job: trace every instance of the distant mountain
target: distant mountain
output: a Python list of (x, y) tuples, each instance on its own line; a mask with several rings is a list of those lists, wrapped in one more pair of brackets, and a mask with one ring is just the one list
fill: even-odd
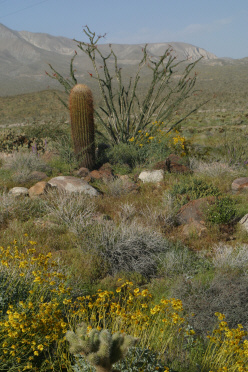
[[(48, 63), (50, 63), (60, 72), (65, 76), (69, 73), (69, 66), (70, 60), (77, 48), (76, 42), (64, 37), (56, 37), (48, 34), (38, 33), (33, 33), (26, 31), (15, 31), (8, 28), (0, 23), (0, 96), (37, 91), (45, 89), (49, 86), (54, 87), (58, 87), (53, 80), (46, 76), (45, 70), (49, 70)], [(149, 44), (147, 49), (154, 58), (159, 57), (170, 45), (173, 49), (173, 53), (177, 56), (178, 60), (183, 60), (189, 58), (195, 60), (202, 56), (206, 62), (217, 62), (217, 57), (203, 49), (189, 44), (176, 42), (170, 43), (157, 43)], [(119, 65), (128, 67), (129, 70), (141, 60), (143, 44), (132, 45), (124, 44), (113, 44), (113, 50), (117, 53)], [(88, 72), (92, 70), (91, 64), (87, 56), (81, 52), (75, 61), (75, 65), (78, 75), (82, 81), (86, 81), (89, 77)], [(109, 52), (109, 44), (99, 45), (99, 49), (104, 53)]]

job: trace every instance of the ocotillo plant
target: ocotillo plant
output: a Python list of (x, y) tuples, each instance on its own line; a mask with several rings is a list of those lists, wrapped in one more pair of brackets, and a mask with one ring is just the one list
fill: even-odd
[(112, 335), (107, 329), (103, 330), (92, 329), (90, 332), (87, 332), (87, 325), (84, 323), (76, 329), (76, 334), (72, 331), (67, 331), (66, 338), (70, 345), (70, 352), (73, 354), (78, 354), (82, 353), (95, 368), (97, 372), (119, 372), (116, 370), (112, 369), (112, 365), (117, 362), (125, 356), (129, 347), (134, 346), (138, 342), (137, 338), (117, 332)]
[(91, 90), (86, 85), (82, 84), (78, 84), (73, 87), (70, 93), (69, 103), (72, 135), (74, 145), (74, 149), (75, 153), (78, 158), (81, 167), (85, 167), (91, 169), (94, 167), (95, 160), (94, 125), (94, 118), (93, 99)]
[[(106, 53), (98, 41), (105, 36), (96, 36), (96, 33), (91, 31), (87, 25), (83, 30), (89, 40), (85, 42), (75, 40), (79, 49), (88, 56), (94, 69), (88, 72), (90, 77), (98, 83), (102, 100), (101, 106), (95, 110), (95, 116), (100, 130), (99, 133), (106, 143), (117, 145), (121, 143), (127, 143), (141, 131), (151, 132), (153, 128), (152, 121), (162, 122), (168, 133), (205, 103), (209, 101), (201, 102), (194, 107), (190, 107), (189, 110), (185, 109), (181, 115), (177, 112), (184, 101), (188, 99), (195, 92), (196, 75), (192, 71), (202, 57), (190, 63), (178, 60), (171, 46), (169, 46), (158, 59), (150, 55), (147, 49), (148, 45), (140, 48), (141, 60), (137, 67), (137, 72), (124, 82), (122, 69), (119, 65), (117, 56), (114, 51), (115, 47), (109, 44), (110, 50)], [(77, 83), (73, 62), (77, 55), (76, 50), (70, 65), (70, 78), (65, 78), (49, 64), (53, 74), (47, 73), (51, 78), (57, 80), (64, 88), (66, 92)], [(140, 94), (141, 71), (146, 68), (151, 71), (146, 80), (147, 90), (142, 89), (144, 96)]]

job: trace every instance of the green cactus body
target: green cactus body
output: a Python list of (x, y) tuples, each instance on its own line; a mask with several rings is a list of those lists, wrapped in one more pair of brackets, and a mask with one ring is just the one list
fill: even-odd
[(74, 145), (74, 149), (75, 153), (80, 161), (80, 166), (88, 168), (93, 169), (95, 162), (95, 152), (94, 131), (95, 133), (94, 124), (94, 119), (93, 98), (91, 90), (87, 86), (83, 84), (78, 84), (73, 87), (70, 93), (69, 103), (71, 124), (72, 137)]
[(112, 368), (112, 365), (124, 357), (125, 357), (129, 347), (134, 346), (138, 341), (138, 339), (118, 332), (112, 335), (107, 329), (99, 331), (93, 328), (88, 334), (87, 331), (87, 327), (84, 322), (76, 331), (76, 333), (69, 331), (67, 332), (66, 337), (70, 344), (70, 353), (77, 354), (81, 353), (86, 356), (87, 360), (94, 366), (97, 372), (118, 372)]

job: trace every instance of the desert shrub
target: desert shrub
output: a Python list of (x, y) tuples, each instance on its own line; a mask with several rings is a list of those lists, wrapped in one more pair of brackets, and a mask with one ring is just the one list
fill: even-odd
[(227, 162), (219, 161), (208, 162), (191, 157), (189, 160), (190, 164), (190, 168), (196, 173), (199, 175), (206, 176), (211, 178), (222, 177), (232, 177), (236, 176), (240, 173), (239, 172), (236, 167), (232, 166)]
[(129, 203), (122, 203), (124, 204), (120, 204), (120, 209), (119, 216), (122, 221), (125, 222), (129, 220), (129, 221), (135, 218), (136, 213), (136, 209), (134, 205), (135, 204)]
[(212, 225), (227, 224), (234, 222), (238, 215), (236, 204), (234, 199), (229, 196), (224, 196), (219, 198), (218, 198), (215, 203), (207, 208), (205, 212), (206, 214), (206, 219), (208, 223)]
[(35, 122), (25, 127), (25, 131), (29, 134), (29, 137), (47, 140), (48, 144), (52, 141), (56, 141), (69, 133), (70, 129), (69, 125), (63, 120), (57, 121), (53, 120), (47, 121), (49, 120), (42, 122)]
[[(30, 369), (37, 371), (45, 371), (51, 369), (56, 371), (66, 367), (71, 368), (72, 360), (68, 354), (68, 346), (65, 341), (64, 335), (69, 328), (73, 329), (78, 323), (85, 322), (89, 325), (88, 329), (95, 328), (99, 329), (106, 328), (114, 332), (122, 331), (140, 338), (140, 345), (142, 350), (147, 349), (147, 345), (162, 354), (167, 350), (169, 355), (173, 344), (182, 339), (184, 333), (177, 330), (184, 328), (185, 320), (182, 316), (182, 304), (180, 300), (172, 299), (161, 299), (159, 304), (153, 303), (151, 295), (147, 289), (132, 288), (134, 283), (119, 281), (115, 293), (99, 290), (96, 294), (77, 297), (72, 301), (69, 288), (67, 286), (68, 278), (64, 275), (66, 268), (60, 267), (59, 262), (53, 261), (51, 253), (39, 255), (34, 247), (37, 243), (26, 238), (25, 244), (19, 248), (16, 241), (10, 244), (6, 249), (2, 247), (0, 252), (1, 296), (0, 331), (0, 367), (2, 371), (14, 371)], [(143, 361), (155, 360), (155, 356), (151, 352), (150, 356), (144, 356)], [(177, 353), (181, 347), (182, 343), (178, 342)], [(162, 342), (158, 343), (158, 336)]]
[(46, 171), (47, 169), (47, 164), (36, 154), (32, 152), (28, 152), (24, 151), (25, 152), (15, 152), (10, 156), (6, 158), (5, 158), (3, 166), (8, 169), (12, 169), (13, 170), (18, 171), (22, 169), (27, 169), (30, 171), (35, 171), (33, 170), (42, 171)]
[(35, 171), (49, 172), (50, 168), (41, 158), (37, 153), (33, 152), (29, 152), (23, 151), (25, 152), (13, 152), (12, 156), (5, 158), (3, 166), (4, 168), (9, 169), (13, 172), (12, 177), (14, 181), (20, 183), (24, 183), (32, 180), (32, 172)]
[(237, 245), (233, 247), (224, 243), (220, 243), (213, 247), (214, 255), (212, 259), (213, 265), (218, 269), (222, 271), (226, 272), (230, 270), (236, 270), (242, 273), (247, 273), (248, 267), (248, 244), (243, 244)]
[(0, 223), (3, 224), (13, 215), (13, 210), (16, 203), (14, 198), (9, 196), (8, 193), (4, 192), (3, 191), (0, 195)]
[(223, 144), (222, 146), (224, 154), (224, 158), (230, 165), (234, 165), (244, 167), (246, 167), (248, 162), (247, 150), (248, 138), (248, 134), (244, 132), (243, 132), (241, 136), (240, 133), (235, 132), (237, 133), (232, 133), (228, 135), (229, 134), (225, 133)]
[(50, 191), (46, 196), (44, 200), (44, 207), (47, 214), (52, 221), (57, 224), (61, 224), (72, 231), (76, 232), (80, 229), (84, 229), (91, 221), (91, 218), (94, 213), (96, 208), (94, 200), (86, 194), (80, 193), (69, 193), (61, 191)]
[[(236, 372), (247, 365), (246, 334), (239, 319), (247, 323), (247, 275), (241, 277), (226, 275), (217, 276), (205, 286), (202, 292), (205, 296), (201, 297), (197, 286), (191, 288), (185, 301), (188, 310), (199, 309), (192, 319), (186, 317), (181, 301), (175, 298), (166, 299), (162, 297), (155, 302), (147, 289), (135, 287), (132, 282), (118, 279), (118, 286), (115, 291), (99, 290), (92, 295), (86, 293), (73, 299), (68, 288), (68, 278), (65, 274), (67, 268), (61, 266), (59, 262), (52, 259), (52, 254), (39, 254), (34, 247), (37, 243), (26, 238), (25, 243), (20, 246), (14, 240), (7, 248), (1, 247), (0, 252), (0, 304), (1, 308), (0, 317), (0, 369), (4, 372), (10, 371), (17, 372), (21, 370), (44, 371), (50, 370), (59, 371), (65, 369), (77, 372), (90, 370), (82, 357), (73, 358), (69, 353), (69, 348), (64, 336), (67, 331), (76, 329), (82, 322), (86, 323), (88, 331), (107, 329), (112, 332), (121, 332), (139, 338), (139, 347), (130, 349), (126, 358), (114, 366), (124, 371), (181, 371), (217, 370), (226, 366)], [(215, 321), (214, 316), (206, 316), (209, 311), (217, 316), (219, 321), (206, 346), (194, 336), (193, 322), (197, 325), (202, 319), (205, 323), (203, 328), (205, 333)], [(219, 310), (224, 304), (226, 308), (228, 323), (222, 321), (226, 318)], [(190, 359), (193, 350), (197, 357)], [(234, 302), (230, 302), (230, 297), (234, 297)], [(203, 300), (205, 306), (199, 306)], [(238, 283), (243, 286), (238, 290)], [(232, 328), (237, 321), (237, 328)], [(223, 287), (226, 292), (223, 297)], [(198, 313), (202, 318), (197, 318)]]
[(24, 196), (20, 196), (17, 200), (16, 197), (5, 192), (0, 195), (0, 222), (4, 224), (7, 220), (14, 219), (18, 219), (21, 221), (26, 221), (32, 218), (38, 217), (42, 216), (44, 212), (43, 201), (40, 199), (34, 199), (34, 200)]
[[(31, 199), (29, 197), (21, 196), (19, 198), (18, 196), (18, 201), (17, 203), (15, 198), (14, 202), (14, 206), (12, 212), (12, 218), (18, 219), (18, 220), (23, 222), (35, 218), (43, 217), (45, 213), (44, 202), (43, 200), (39, 198)], [(14, 199), (13, 195), (12, 198)]]
[(169, 229), (176, 223), (177, 205), (175, 202), (175, 198), (168, 192), (164, 192), (162, 196), (161, 204), (158, 206), (150, 206), (148, 205), (139, 212), (144, 219), (144, 224), (151, 227), (152, 226), (156, 229), (160, 227), (164, 232)]
[(216, 311), (215, 315), (218, 319), (218, 323), (215, 328), (213, 332), (209, 337), (208, 347), (201, 361), (202, 371), (207, 371), (211, 370), (218, 371), (245, 371), (247, 368), (247, 331), (244, 330), (242, 324), (238, 324), (237, 328), (230, 328), (230, 325), (225, 320), (225, 315)]
[(248, 278), (246, 274), (239, 275), (235, 272), (221, 272), (206, 271), (205, 275), (201, 274), (190, 278), (185, 278), (181, 281), (177, 282), (172, 290), (171, 295), (176, 297), (180, 296), (184, 305), (185, 311), (189, 314), (193, 313), (196, 315), (191, 319), (191, 324), (194, 330), (201, 335), (205, 335), (215, 327), (214, 313), (219, 312), (225, 314), (230, 327), (235, 327), (241, 323), (246, 329), (248, 326), (248, 308), (247, 304), (248, 286)]
[[(67, 325), (64, 320), (63, 311), (64, 306), (63, 303), (68, 295), (68, 290), (66, 286), (66, 278), (63, 271), (56, 262), (52, 260), (51, 255), (36, 254), (35, 246), (37, 242), (29, 241), (26, 237), (26, 242), (24, 246), (18, 247), (16, 240), (6, 248), (1, 247), (0, 254), (1, 259), (0, 264), (1, 292), (0, 335), (1, 348), (0, 351), (0, 369), (3, 371), (14, 371), (30, 369), (37, 371), (47, 370), (51, 367), (58, 367), (58, 358), (55, 351), (59, 344), (59, 339), (63, 338), (64, 330)], [(50, 355), (55, 355), (51, 363)]]
[(118, 196), (127, 194), (130, 192), (129, 188), (130, 182), (128, 179), (114, 178), (116, 179), (108, 180), (104, 180), (104, 184), (100, 186), (101, 192), (102, 190), (104, 194), (114, 196)]
[(201, 256), (194, 253), (187, 247), (183, 245), (179, 242), (175, 242), (177, 243), (171, 244), (170, 248), (166, 251), (161, 262), (160, 267), (161, 273), (167, 277), (172, 278), (176, 276), (181, 275), (187, 280), (191, 280), (194, 275), (205, 272), (211, 269), (213, 266), (209, 259), (200, 257)]
[(106, 149), (106, 154), (108, 161), (112, 164), (126, 164), (130, 167), (132, 168), (141, 163), (145, 160), (143, 159), (142, 159), (140, 150), (130, 144), (126, 143), (121, 143), (119, 144)]
[(78, 167), (78, 161), (77, 159), (73, 148), (72, 141), (70, 134), (65, 135), (65, 133), (63, 136), (55, 138), (57, 139), (52, 142), (52, 148), (57, 152), (59, 159), (59, 161), (67, 167), (69, 171)]
[(188, 155), (195, 158), (200, 159), (204, 161), (209, 161), (209, 158), (214, 157), (213, 150), (216, 151), (215, 147), (214, 150), (211, 146), (203, 145), (205, 144), (196, 143), (195, 140), (193, 144), (193, 142), (189, 142), (188, 145)]
[[(169, 245), (168, 241), (162, 237), (160, 233), (152, 232), (148, 229), (143, 227), (134, 220), (130, 223), (126, 223), (122, 222), (118, 225), (111, 221), (105, 221), (101, 223), (96, 223), (89, 228), (87, 233), (82, 233), (81, 236), (86, 246), (83, 248), (101, 255), (104, 260), (107, 264), (109, 275), (115, 275), (121, 272), (137, 272), (147, 278), (152, 277), (156, 273), (160, 255), (168, 249)], [(80, 243), (80, 235), (77, 236)]]
[(172, 188), (171, 190), (171, 194), (176, 200), (179, 204), (179, 205), (183, 205), (187, 203), (188, 201), (193, 200), (204, 197), (211, 196), (216, 196), (220, 195), (220, 192), (218, 188), (211, 183), (205, 182), (204, 180), (193, 177), (189, 177), (191, 178), (183, 178), (182, 177), (181, 182), (176, 183)]
[(165, 130), (165, 126), (164, 122), (156, 122), (158, 121), (152, 123), (151, 128), (146, 130), (141, 130), (133, 137), (128, 141), (138, 148), (139, 148), (143, 159), (153, 161), (158, 161), (165, 158), (171, 153), (179, 155), (183, 157), (187, 155), (188, 149), (187, 151), (188, 143), (185, 137), (175, 128), (169, 132)]

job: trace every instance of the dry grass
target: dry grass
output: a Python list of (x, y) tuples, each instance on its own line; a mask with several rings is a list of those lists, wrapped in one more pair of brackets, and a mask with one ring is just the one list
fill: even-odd
[(211, 178), (231, 176), (232, 177), (236, 177), (240, 174), (240, 170), (236, 167), (235, 166), (231, 166), (226, 162), (218, 162), (214, 161), (209, 163), (198, 159), (196, 158), (190, 158), (190, 168), (197, 174), (203, 176), (211, 177)]

